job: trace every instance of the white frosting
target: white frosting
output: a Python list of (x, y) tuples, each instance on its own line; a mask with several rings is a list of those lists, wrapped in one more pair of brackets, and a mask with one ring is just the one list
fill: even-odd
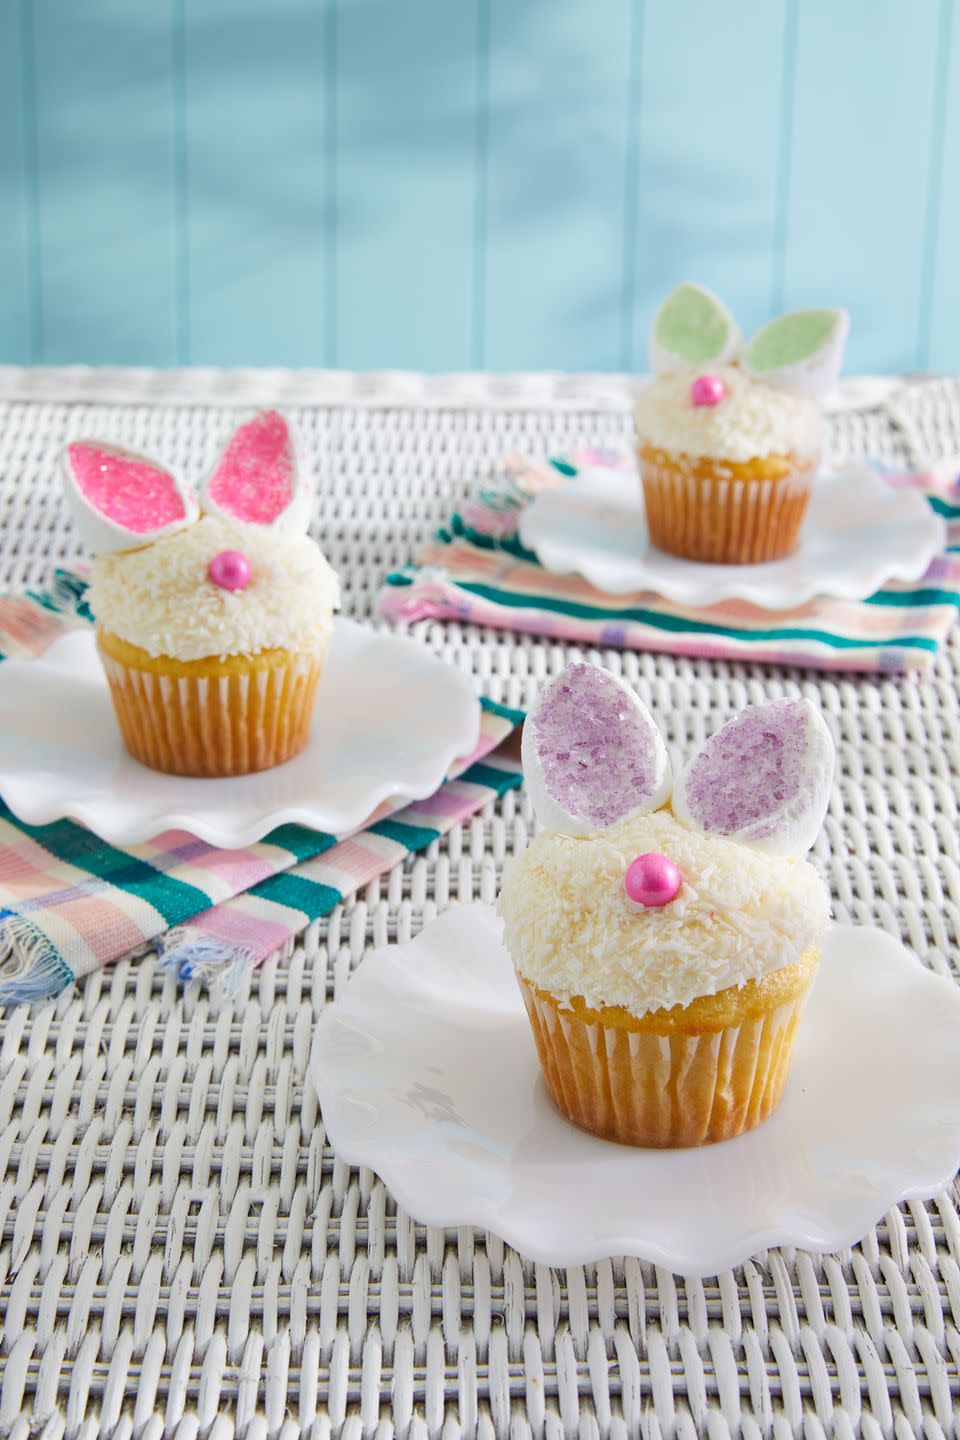
[[(823, 424), (820, 408), (814, 400), (756, 381), (735, 365), (711, 365), (657, 376), (638, 392), (634, 406), (638, 442), (678, 454), (713, 457), (738, 462), (771, 455), (795, 455), (804, 459), (816, 456), (821, 448)], [(690, 398), (691, 385), (702, 373), (719, 377), (727, 388), (723, 399), (716, 406), (695, 405)]]
[[(806, 860), (768, 856), (729, 840), (700, 834), (679, 824), (667, 809), (643, 817), (630, 816), (588, 840), (543, 832), (505, 868), (499, 903), (507, 944), (519, 974), (563, 1002), (581, 995), (591, 1007), (616, 1004), (636, 1015), (693, 1001), (773, 972), (819, 944), (829, 921), (829, 894), (817, 873)], [(638, 912), (629, 905), (624, 888), (625, 871), (636, 855), (660, 851), (676, 862), (683, 880), (678, 896), (667, 905)]]
[[(340, 599), (339, 580), (314, 541), (306, 536), (241, 523), (218, 516), (206, 516), (190, 527), (137, 551), (98, 556), (93, 562), (89, 604), (100, 627), (155, 656), (164, 655), (185, 661), (278, 648), (303, 649), (326, 638)], [(242, 550), (251, 562), (252, 578), (244, 590), (230, 592), (214, 584), (207, 575), (210, 559), (223, 550)]]

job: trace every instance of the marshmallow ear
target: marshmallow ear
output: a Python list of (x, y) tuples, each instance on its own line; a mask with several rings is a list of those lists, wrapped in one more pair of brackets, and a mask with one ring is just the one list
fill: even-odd
[(293, 432), (284, 417), (274, 411), (263, 411), (238, 428), (231, 437), (201, 489), (201, 504), (204, 512), (214, 512), (245, 523), (303, 532), (308, 528), (312, 500), (311, 487), (302, 474), (299, 463), (299, 448)]
[(671, 292), (662, 303), (655, 317), (650, 338), (649, 352), (651, 368), (655, 374), (698, 368), (707, 365), (728, 362), (736, 356), (740, 342), (740, 333), (732, 314), (718, 297), (704, 287), (691, 283), (684, 283)]
[(745, 369), (757, 379), (771, 386), (816, 398), (823, 398), (831, 392), (838, 380), (849, 330), (849, 315), (845, 310), (811, 309), (793, 312), (771, 321), (756, 334), (745, 349), (742, 362)]
[(832, 786), (835, 756), (832, 736), (820, 712), (806, 699), (782, 699), (748, 707), (718, 730), (678, 775), (671, 806), (678, 821), (695, 830), (731, 838), (777, 856), (802, 855), (813, 845), (824, 818)]
[(63, 453), (63, 472), (68, 500), (84, 544), (93, 555), (135, 549), (192, 524), (197, 518), (197, 504), (192, 494), (170, 471), (146, 457), (97, 440), (80, 440), (69, 443)]
[(631, 690), (609, 671), (587, 663), (572, 663), (541, 692), (527, 718), (522, 736), (522, 756), (526, 783), (536, 814), (546, 829), (572, 836), (583, 836), (603, 830), (630, 813), (643, 814), (662, 806), (670, 794), (672, 773), (663, 739), (647, 708)]

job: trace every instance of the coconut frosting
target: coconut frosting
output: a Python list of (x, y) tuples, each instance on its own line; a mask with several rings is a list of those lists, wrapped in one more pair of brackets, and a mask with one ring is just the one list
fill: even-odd
[[(813, 866), (801, 858), (764, 855), (729, 839), (703, 834), (681, 825), (667, 809), (641, 816), (633, 815), (586, 839), (544, 832), (506, 866), (499, 901), (506, 942), (520, 976), (564, 1002), (581, 995), (589, 1006), (622, 1006), (636, 1016), (679, 1005), (761, 977), (799, 958), (805, 950), (818, 946), (829, 922), (829, 892)], [(680, 870), (681, 888), (671, 903), (638, 911), (629, 902), (624, 886), (625, 871), (636, 856), (653, 852), (667, 855)]]
[[(306, 536), (244, 523), (216, 515), (206, 515), (186, 529), (165, 537), (145, 548), (96, 556), (88, 600), (99, 627), (151, 654), (185, 661), (257, 652), (274, 648), (298, 649), (308, 647), (329, 635), (332, 615), (341, 602), (338, 578), (315, 542)], [(223, 551), (240, 551), (250, 560), (251, 580), (242, 590), (228, 591), (208, 579), (209, 562)]]
[[(657, 375), (638, 392), (635, 403), (635, 418), (638, 443), (689, 456), (708, 456), (738, 462), (771, 455), (795, 455), (803, 459), (818, 455), (822, 442), (823, 422), (819, 405), (812, 399), (759, 382), (735, 365), (717, 365)], [(718, 404), (694, 404), (691, 398), (691, 386), (704, 375), (721, 380), (725, 392)]]

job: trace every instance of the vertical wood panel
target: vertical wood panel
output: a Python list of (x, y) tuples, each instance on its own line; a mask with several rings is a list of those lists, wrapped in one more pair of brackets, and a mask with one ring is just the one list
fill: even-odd
[(40, 358), (47, 362), (167, 364), (175, 358), (175, 272), (170, 0), (145, 0), (136, 6), (117, 0), (78, 5), (68, 0), (33, 0), (32, 13), (37, 105), (36, 138), (40, 284), (42, 299)]
[(337, 363), (351, 368), (406, 367), (433, 369), (470, 367), (472, 350), (477, 112), (478, 0), (340, 0), (337, 19)]
[(744, 0), (736, 6), (705, 6), (698, 0), (647, 0), (640, 37), (638, 113), (631, 120), (638, 127), (637, 156), (634, 289), (624, 299), (632, 313), (632, 337), (626, 366), (646, 370), (649, 327), (660, 299), (681, 280), (694, 279), (716, 291), (731, 307), (746, 334), (769, 318), (775, 271), (775, 244), (781, 135), (785, 117), (783, 80), (786, 6), (783, 0)]
[(960, 20), (953, 0), (942, 0), (940, 73), (936, 98), (934, 140), (931, 150), (934, 171), (931, 177), (932, 202), (928, 212), (929, 235), (927, 289), (921, 321), (919, 365), (948, 372), (960, 371), (960, 265), (956, 262), (960, 232)]
[(185, 6), (186, 120), (186, 241), (189, 357), (193, 362), (280, 365), (322, 365), (333, 358), (327, 354), (326, 266), (329, 252), (327, 121), (328, 14), (323, 0), (205, 0), (205, 4)]
[(485, 266), (485, 342), (483, 362), (488, 368), (616, 369), (620, 364), (625, 182), (631, 46), (636, 0), (592, 0), (592, 4), (552, 4), (547, 0), (491, 0)]
[(960, 25), (956, 0), (740, 0), (736, 7), (705, 6), (701, 0), (314, 0), (138, 0), (6, 0), (0, 21), (0, 359), (165, 364), (176, 361), (444, 368), (645, 368), (648, 323), (662, 294), (683, 277), (699, 278), (725, 297), (748, 332), (780, 305), (846, 303), (854, 319), (847, 370), (960, 366), (960, 271), (952, 258), (960, 222)]
[(9, 3), (0, 7), (0, 218), (0, 341), (0, 363), (25, 363), (32, 359), (31, 312), (31, 269), (29, 255), (28, 137), (25, 126), (31, 122), (25, 112), (29, 101), (29, 79), (24, 73), (26, 55), (21, 23), (23, 9), (19, 3)]
[(784, 302), (789, 308), (811, 304), (841, 304), (851, 310), (852, 326), (846, 370), (901, 370), (917, 363), (919, 318), (921, 306), (939, 16), (939, 0), (844, 0), (801, 0), (797, 12), (796, 93), (784, 275)]

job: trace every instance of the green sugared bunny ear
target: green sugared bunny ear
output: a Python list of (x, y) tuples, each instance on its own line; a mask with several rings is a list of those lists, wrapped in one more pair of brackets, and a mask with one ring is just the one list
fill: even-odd
[(662, 303), (654, 320), (650, 341), (650, 362), (653, 373), (662, 373), (727, 362), (734, 357), (740, 344), (740, 332), (733, 317), (724, 304), (707, 289), (689, 282), (681, 285), (671, 292)]
[(744, 369), (768, 385), (821, 399), (832, 390), (838, 379), (849, 329), (849, 317), (846, 311), (838, 309), (810, 309), (796, 311), (775, 319), (762, 328), (747, 345), (741, 360)]

